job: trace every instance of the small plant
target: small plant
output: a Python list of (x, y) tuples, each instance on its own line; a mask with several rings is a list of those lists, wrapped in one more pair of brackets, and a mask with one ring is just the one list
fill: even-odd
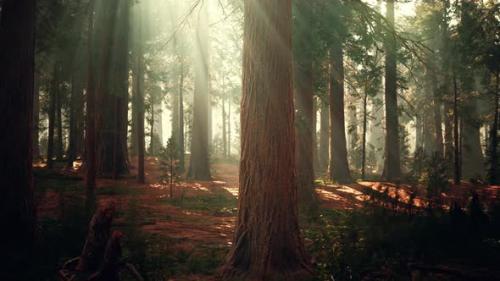
[(174, 183), (178, 181), (178, 162), (179, 164), (178, 156), (178, 152), (177, 145), (174, 139), (171, 137), (168, 141), (166, 147), (161, 150), (160, 157), (161, 161), (161, 165), (164, 169), (164, 172), (162, 176), (162, 180), (164, 181), (166, 180), (169, 185), (170, 193), (170, 198), (173, 199), (173, 187)]
[(429, 159), (427, 163), (427, 167), (424, 176), (424, 180), (426, 187), (427, 193), (427, 197), (431, 203), (432, 202), (438, 199), (442, 193), (448, 190), (449, 186), (446, 163), (440, 155), (436, 153)]

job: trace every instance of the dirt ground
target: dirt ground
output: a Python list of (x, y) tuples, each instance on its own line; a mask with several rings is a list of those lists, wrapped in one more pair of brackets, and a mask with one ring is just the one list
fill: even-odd
[[(205, 269), (221, 262), (231, 245), (233, 230), (236, 221), (238, 188), (238, 167), (234, 164), (213, 164), (213, 181), (182, 181), (173, 185), (173, 198), (170, 198), (170, 186), (162, 180), (162, 174), (158, 159), (149, 157), (146, 162), (146, 184), (138, 184), (133, 176), (116, 181), (105, 179), (99, 179), (95, 204), (100, 205), (112, 202), (116, 204), (119, 214), (114, 223), (116, 228), (122, 228), (124, 233), (132, 232), (131, 237), (139, 235), (151, 245), (144, 245), (146, 255), (159, 252), (166, 247), (168, 252), (174, 257), (172, 261), (164, 262), (166, 267), (176, 264), (177, 268), (169, 273), (157, 273), (169, 276), (167, 280), (178, 281), (213, 280), (213, 272)], [(365, 189), (370, 189), (394, 198), (403, 203), (408, 204), (411, 192), (409, 186), (375, 182), (360, 182), (352, 185), (337, 185), (329, 184), (319, 185), (316, 191), (323, 207), (327, 208), (347, 210), (362, 207), (364, 202), (369, 199)], [(73, 192), (65, 193), (49, 188), (37, 196), (39, 217), (61, 218), (65, 215), (63, 205), (68, 204), (68, 200), (83, 200), (81, 193), (68, 197)], [(452, 187), (451, 192), (442, 196), (448, 200), (465, 200), (472, 187), (468, 185)], [(500, 186), (485, 186), (478, 189), (483, 196), (495, 200), (499, 198)], [(424, 207), (426, 203), (423, 193), (414, 195), (413, 206)], [(180, 269), (182, 262), (189, 265)], [(81, 183), (74, 188), (84, 187)], [(153, 244), (159, 249), (151, 249)], [(132, 169), (131, 174), (135, 174), (136, 170)]]

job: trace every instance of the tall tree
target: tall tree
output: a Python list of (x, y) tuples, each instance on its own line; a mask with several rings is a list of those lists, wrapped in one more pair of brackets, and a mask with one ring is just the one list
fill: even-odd
[(129, 23), (128, 14), (129, 5), (127, 0), (107, 0), (102, 2), (96, 25), (96, 36), (99, 41), (98, 60), (101, 66), (98, 70), (97, 99), (99, 104), (97, 129), (98, 143), (98, 174), (115, 178), (128, 172), (128, 166), (126, 152), (126, 140), (123, 133), (125, 120), (124, 108), (128, 108), (128, 27)]
[(87, 190), (92, 192), (96, 186), (97, 157), (96, 152), (96, 122), (95, 118), (96, 106), (96, 81), (94, 48), (95, 48), (94, 31), (95, 0), (89, 1), (88, 14), (88, 28), (87, 45), (88, 49), (87, 74), (86, 102), (85, 143), (85, 165), (86, 173), (85, 182)]
[[(388, 180), (395, 180), (400, 179), (401, 175), (400, 152), (399, 147), (400, 147), (398, 114), (397, 91), (397, 72), (396, 49), (396, 38), (394, 32), (389, 32), (385, 41), (385, 49), (386, 53), (385, 64), (385, 114), (386, 128), (385, 151), (384, 177)], [(394, 0), (388, 0), (386, 4), (386, 19), (391, 28), (394, 29)]]
[(8, 270), (0, 272), (0, 280), (13, 280), (17, 279), (19, 272), (26, 263), (21, 260), (28, 254), (34, 240), (35, 220), (35, 214), (33, 197), (32, 152), (33, 116), (34, 70), (34, 45), (36, 0), (5, 0), (2, 4), (2, 13), (0, 23), (0, 109), (3, 119), (2, 128), (0, 132), (0, 173), (2, 180), (2, 196), (0, 196), (0, 218), (5, 225), (0, 238), (0, 247), (3, 253), (2, 266)]
[(192, 138), (191, 143), (191, 156), (188, 174), (188, 178), (200, 180), (209, 180), (211, 177), (209, 159), (209, 126), (211, 125), (209, 121), (209, 77), (208, 70), (209, 72), (208, 45), (208, 18), (207, 4), (203, 2), (198, 20), (196, 31), (196, 56), (195, 79), (195, 87), (193, 109)]
[(325, 173), (328, 166), (329, 160), (329, 136), (330, 124), (329, 105), (327, 101), (326, 103), (326, 98), (322, 98), (320, 102), (320, 125), (319, 148), (318, 152), (319, 164), (319, 169), (318, 169), (321, 174)]
[(305, 280), (310, 273), (298, 225), (297, 192), (295, 181), (295, 157), (294, 110), (292, 88), (292, 37), (291, 0), (246, 0), (244, 10), (243, 85), (243, 94), (241, 108), (241, 146), (239, 211), (233, 245), (223, 272), (223, 280), (253, 280), (257, 281), (272, 280)]
[(340, 183), (348, 183), (352, 182), (347, 157), (347, 145), (345, 131), (344, 102), (344, 58), (342, 41), (338, 40), (332, 44), (330, 56), (331, 61), (330, 78), (330, 112), (331, 132), (330, 141), (331, 145), (330, 166), (330, 179)]
[(311, 40), (312, 42), (311, 30), (313, 27), (313, 8), (311, 3), (302, 1), (296, 1), (295, 7), (296, 13), (296, 20), (294, 24), (294, 48), (295, 70), (295, 111), (296, 145), (296, 176), (301, 206), (309, 211), (315, 208), (316, 204), (314, 188), (314, 141), (315, 133), (313, 121), (314, 121), (314, 88), (313, 65), (313, 55), (311, 49)]
[(145, 168), (144, 164), (145, 156), (145, 130), (144, 119), (145, 115), (144, 96), (144, 83), (145, 75), (144, 70), (145, 68), (143, 42), (145, 37), (144, 34), (144, 26), (143, 3), (140, 3), (135, 6), (134, 12), (134, 17), (136, 21), (134, 25), (134, 31), (133, 35), (134, 39), (133, 54), (134, 59), (133, 70), (133, 117), (135, 117), (133, 124), (135, 127), (135, 134), (137, 147), (135, 149), (137, 153), (137, 164), (138, 170), (137, 179), (139, 183), (145, 183)]

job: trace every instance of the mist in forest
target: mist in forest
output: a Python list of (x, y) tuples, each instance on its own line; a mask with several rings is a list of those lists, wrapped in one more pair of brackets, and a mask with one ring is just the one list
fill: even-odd
[(4, 224), (0, 236), (0, 280), (116, 281), (121, 280), (235, 281), (430, 280), (500, 280), (500, 175), (499, 154), (500, 4), (493, 0), (423, 1), (375, 0), (0, 0), (0, 114), (4, 116), (0, 132), (0, 219)]

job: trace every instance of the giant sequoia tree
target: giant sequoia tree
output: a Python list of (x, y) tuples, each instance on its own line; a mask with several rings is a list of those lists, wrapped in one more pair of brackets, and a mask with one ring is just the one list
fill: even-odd
[(291, 0), (246, 0), (244, 9), (245, 21), (244, 26), (243, 69), (243, 94), (241, 108), (241, 150), (239, 200), (239, 211), (233, 246), (222, 274), (225, 280), (303, 280), (308, 274), (308, 265), (299, 231), (297, 213), (297, 190), (295, 184), (295, 172), (294, 109), (292, 93), (291, 6)]
[(2, 196), (0, 196), (0, 218), (5, 226), (1, 232), (0, 243), (0, 248), (3, 252), (2, 265), (7, 267), (7, 271), (0, 273), (0, 280), (13, 280), (13, 276), (3, 276), (5, 272), (14, 271), (9, 266), (19, 266), (19, 258), (26, 253), (33, 241), (35, 222), (33, 199), (32, 155), (32, 125), (34, 78), (34, 46), (35, 0), (8, 0), (2, 2), (0, 29), (0, 109), (3, 119), (0, 135), (0, 174), (2, 181)]
[[(396, 39), (395, 34), (391, 33), (387, 35), (385, 46), (386, 55), (385, 64), (385, 115), (386, 125), (385, 154), (384, 177), (388, 180), (395, 180), (400, 179), (401, 175), (399, 130), (397, 95), (397, 77), (396, 44)], [(387, 20), (391, 27), (394, 28), (394, 0), (387, 0)]]

